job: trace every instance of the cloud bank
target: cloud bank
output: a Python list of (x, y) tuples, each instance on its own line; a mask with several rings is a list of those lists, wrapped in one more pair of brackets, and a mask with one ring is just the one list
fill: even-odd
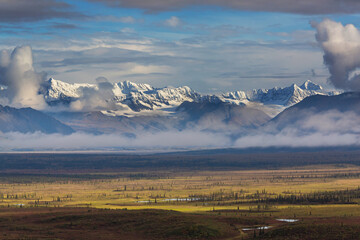
[(67, 3), (55, 0), (0, 0), (0, 22), (4, 22), (8, 23), (30, 21), (37, 21), (46, 19), (61, 18), (71, 18), (83, 16), (81, 13), (76, 13), (71, 10), (71, 6)]
[(147, 12), (155, 12), (179, 10), (186, 7), (197, 6), (217, 6), (236, 10), (270, 12), (277, 12), (301, 14), (309, 15), (326, 14), (356, 13), (360, 12), (360, 2), (356, 0), (303, 0), (299, 1), (295, 0), (273, 0), (270, 2), (267, 0), (205, 0), (158, 0), (87, 0), (93, 2), (98, 2), (106, 4), (113, 7), (122, 7), (143, 9)]
[(267, 126), (249, 134), (238, 138), (232, 146), (241, 148), (258, 147), (321, 147), (344, 146), (360, 146), (360, 129), (359, 114), (353, 111), (341, 112), (336, 110), (332, 110), (323, 112), (313, 111), (310, 108), (304, 115), (304, 112), (299, 112), (298, 120), (282, 126), (280, 126), (275, 122), (270, 122)]
[(105, 151), (152, 151), (154, 152), (168, 150), (189, 150), (211, 148), (240, 148), (242, 149), (254, 147), (260, 148), (275, 147), (287, 147), (291, 148), (308, 147), (312, 148), (321, 147), (356, 146), (360, 146), (360, 131), (359, 114), (354, 112), (341, 112), (332, 110), (320, 113), (313, 112), (293, 124), (280, 127), (277, 127), (270, 124), (254, 131), (235, 136), (228, 134), (224, 134), (223, 131), (215, 132), (205, 132), (191, 128), (181, 131), (172, 130), (153, 133), (144, 131), (136, 133), (136, 135), (130, 137), (119, 134), (108, 134), (96, 135), (79, 132), (69, 135), (34, 133), (24, 134), (11, 132), (13, 133), (0, 134), (0, 151), (18, 151), (23, 150), (46, 151), (86, 151), (90, 150)]
[(327, 19), (319, 23), (313, 21), (312, 25), (316, 30), (316, 39), (324, 52), (324, 62), (328, 69), (331, 75), (329, 81), (337, 88), (353, 91), (359, 91), (360, 89), (360, 31), (354, 25), (350, 24), (344, 26), (340, 23)]
[(174, 131), (162, 132), (154, 134), (146, 133), (139, 135), (136, 138), (123, 136), (118, 134), (112, 134), (94, 135), (82, 133), (75, 133), (71, 135), (50, 134), (36, 133), (28, 134), (14, 133), (9, 133), (0, 135), (0, 151), (33, 150), (55, 151), (68, 150), (78, 151), (95, 150), (114, 150), (118, 151), (125, 150), (156, 150), (183, 149), (196, 149), (206, 147), (226, 147), (230, 145), (230, 139), (222, 134), (207, 133), (189, 130), (180, 132)]

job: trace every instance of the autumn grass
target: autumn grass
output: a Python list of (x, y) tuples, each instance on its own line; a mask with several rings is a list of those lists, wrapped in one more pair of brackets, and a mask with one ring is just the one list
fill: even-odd
[[(334, 191), (359, 188), (360, 184), (360, 168), (355, 166), (340, 166), (313, 167), (272, 170), (217, 171), (159, 172), (155, 172), (151, 175), (142, 174), (142, 172), (135, 172), (119, 177), (119, 172), (95, 173), (86, 173), (86, 179), (67, 177), (63, 175), (59, 177), (55, 174), (51, 176), (36, 175), (36, 181), (31, 181), (35, 176), (22, 175), (23, 183), (15, 183), (6, 178), (0, 178), (0, 207), (85, 207), (115, 209), (153, 209), (174, 210), (182, 212), (199, 212), (209, 214), (224, 214), (219, 210), (235, 210), (248, 211), (250, 215), (285, 216), (308, 216), (311, 212), (312, 216), (342, 216), (347, 215), (360, 216), (360, 212), (357, 203), (360, 199), (353, 199), (353, 204), (300, 204), (296, 205), (290, 204), (266, 204), (267, 211), (259, 210), (258, 204), (253, 202), (252, 198), (241, 202), (225, 197), (237, 192), (242, 196), (249, 196), (253, 194), (264, 192), (269, 196), (280, 194), (287, 195), (294, 195), (325, 191)], [(215, 193), (221, 200), (206, 200), (206, 196), (214, 196)], [(193, 199), (193, 201), (181, 201), (186, 198)], [(197, 196), (205, 196), (201, 201)]]
[[(323, 165), (270, 170), (202, 171), (155, 171), (139, 172), (117, 171), (50, 174), (32, 173), (0, 174), (0, 226), (4, 231), (0, 239), (16, 239), (20, 236), (30, 236), (35, 239), (70, 239), (85, 235), (90, 239), (118, 239), (122, 236), (126, 239), (254, 239), (253, 232), (242, 231), (243, 228), (265, 226), (274, 227), (264, 232), (255, 231), (256, 239), (306, 239), (304, 236), (317, 237), (308, 239), (342, 239), (340, 235), (352, 237), (360, 231), (357, 226), (360, 222), (360, 199), (353, 197), (344, 200), (332, 199), (325, 203), (317, 199), (318, 193), (331, 192), (334, 196), (343, 195), (344, 190), (349, 196), (359, 190), (360, 182), (360, 167), (349, 165)], [(286, 201), (280, 202), (275, 201), (278, 196), (291, 197), (305, 196), (314, 194), (314, 199), (293, 204)], [(300, 220), (292, 224), (278, 222), (278, 218), (290, 218)], [(327, 229), (334, 229), (331, 236), (327, 233)], [(170, 220), (172, 224), (166, 225)]]

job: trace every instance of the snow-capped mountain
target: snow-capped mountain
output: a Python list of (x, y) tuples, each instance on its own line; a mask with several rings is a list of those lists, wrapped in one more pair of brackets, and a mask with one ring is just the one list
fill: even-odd
[(265, 105), (280, 105), (286, 107), (291, 106), (301, 101), (307, 97), (314, 95), (336, 95), (341, 92), (330, 92), (324, 91), (322, 87), (314, 83), (307, 79), (300, 87), (293, 83), (291, 86), (283, 88), (276, 87), (271, 89), (259, 89), (246, 92), (242, 91), (238, 91), (234, 92), (226, 93), (221, 96), (223, 101), (228, 102), (236, 103), (239, 101), (244, 103), (249, 102), (254, 102), (261, 103)]
[[(335, 95), (339, 93), (324, 91), (322, 87), (310, 81), (306, 82), (300, 86), (294, 84), (286, 88), (261, 89), (249, 91), (240, 91), (211, 95), (200, 94), (188, 87), (173, 87), (155, 88), (147, 84), (138, 84), (126, 81), (118, 83), (100, 82), (96, 84), (71, 84), (54, 79), (50, 79), (42, 84), (39, 94), (43, 95), (49, 107), (45, 109), (46, 113), (36, 114), (29, 110), (20, 109), (19, 112), (26, 112), (21, 121), (10, 116), (7, 112), (7, 108), (3, 109), (0, 119), (8, 121), (4, 126), (10, 126), (14, 123), (20, 123), (11, 128), (0, 129), (0, 132), (12, 131), (29, 132), (35, 131), (54, 132), (65, 131), (68, 126), (68, 132), (75, 131), (89, 132), (98, 134), (107, 133), (118, 133), (130, 135), (139, 132), (180, 131), (184, 129), (192, 129), (233, 134), (251, 130), (264, 125), (280, 112), (310, 96), (317, 95)], [(36, 121), (27, 120), (26, 115), (36, 116)], [(48, 115), (51, 119), (46, 122), (40, 121)], [(45, 126), (49, 126), (48, 129), (41, 129)], [(41, 125), (36, 125), (37, 121)]]
[(80, 98), (81, 96), (81, 92), (80, 90), (84, 88), (95, 88), (95, 85), (91, 84), (71, 84), (50, 78), (44, 85), (44, 90), (46, 90), (46, 92), (44, 96), (47, 102), (49, 103), (57, 101), (62, 101)]
[(175, 107), (186, 101), (198, 101), (202, 96), (186, 86), (177, 88), (171, 87), (155, 88), (147, 84), (138, 84), (127, 81), (111, 84), (113, 83), (85, 84), (69, 84), (52, 78), (44, 84), (42, 92), (48, 105), (64, 104), (68, 104), (84, 97), (84, 91), (91, 89), (104, 95), (102, 89), (106, 85), (110, 87), (111, 93), (107, 92), (104, 97), (105, 101), (117, 103), (120, 106), (130, 108), (132, 111), (139, 112), (143, 110), (154, 110), (169, 107)]
[(238, 105), (248, 105), (263, 109), (270, 109), (276, 114), (272, 114), (265, 110), (269, 115), (275, 115), (282, 110), (295, 104), (312, 95), (336, 95), (340, 92), (330, 92), (324, 91), (322, 87), (314, 83), (309, 80), (300, 86), (294, 84), (288, 87), (282, 88), (277, 87), (270, 89), (261, 89), (249, 91), (238, 91), (221, 94), (211, 95), (205, 95), (198, 93), (186, 86), (177, 88), (173, 87), (155, 88), (147, 84), (138, 84), (127, 81), (118, 83), (76, 84), (69, 84), (52, 78), (43, 85), (42, 94), (44, 95), (46, 102), (50, 105), (62, 104), (67, 105), (85, 98), (91, 98), (91, 94), (97, 94), (97, 101), (103, 101), (107, 103), (113, 103), (111, 108), (104, 103), (101, 110), (111, 114), (122, 115), (122, 113), (131, 111), (137, 113), (147, 110), (160, 110), (174, 108), (179, 106), (184, 102), (203, 102), (218, 103), (223, 102)]

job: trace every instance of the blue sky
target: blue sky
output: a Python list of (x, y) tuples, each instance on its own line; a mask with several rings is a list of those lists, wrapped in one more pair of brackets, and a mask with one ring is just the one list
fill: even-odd
[(325, 85), (329, 74), (323, 63), (323, 54), (315, 39), (315, 30), (310, 26), (311, 21), (322, 21), (326, 17), (344, 24), (351, 23), (359, 27), (359, 4), (351, 0), (340, 1), (334, 0), (322, 0), (306, 7), (296, 5), (298, 1), (287, 0), (289, 7), (284, 7), (284, 0), (275, 0), (272, 6), (267, 6), (265, 0), (257, 4), (248, 4), (241, 0), (209, 1), (172, 1), (155, 0), (151, 1), (139, 0), (35, 0), (31, 1), (21, 0), (6, 1), (0, 0), (0, 47), (9, 50), (21, 45), (29, 45), (33, 48), (36, 71), (45, 72), (51, 77), (68, 82), (95, 82), (96, 77), (104, 76), (112, 83), (127, 80), (140, 83), (148, 83), (157, 87), (187, 85), (201, 92), (222, 92), (232, 90), (246, 90), (256, 88), (269, 88), (275, 86), (285, 86), (295, 83), (300, 84), (308, 79)]

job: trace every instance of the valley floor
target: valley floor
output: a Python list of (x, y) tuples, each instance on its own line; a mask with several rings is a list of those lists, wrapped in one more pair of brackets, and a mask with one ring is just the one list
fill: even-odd
[(230, 169), (216, 168), (200, 170), (192, 170), (188, 168), (178, 168), (144, 169), (128, 168), (108, 170), (87, 168), (55, 169), (48, 165), (47, 169), (42, 168), (22, 169), (3, 169), (0, 175), (0, 239), (360, 239), (360, 168), (353, 159), (351, 164), (332, 164), (292, 166), (284, 166), (271, 169), (235, 168)]

